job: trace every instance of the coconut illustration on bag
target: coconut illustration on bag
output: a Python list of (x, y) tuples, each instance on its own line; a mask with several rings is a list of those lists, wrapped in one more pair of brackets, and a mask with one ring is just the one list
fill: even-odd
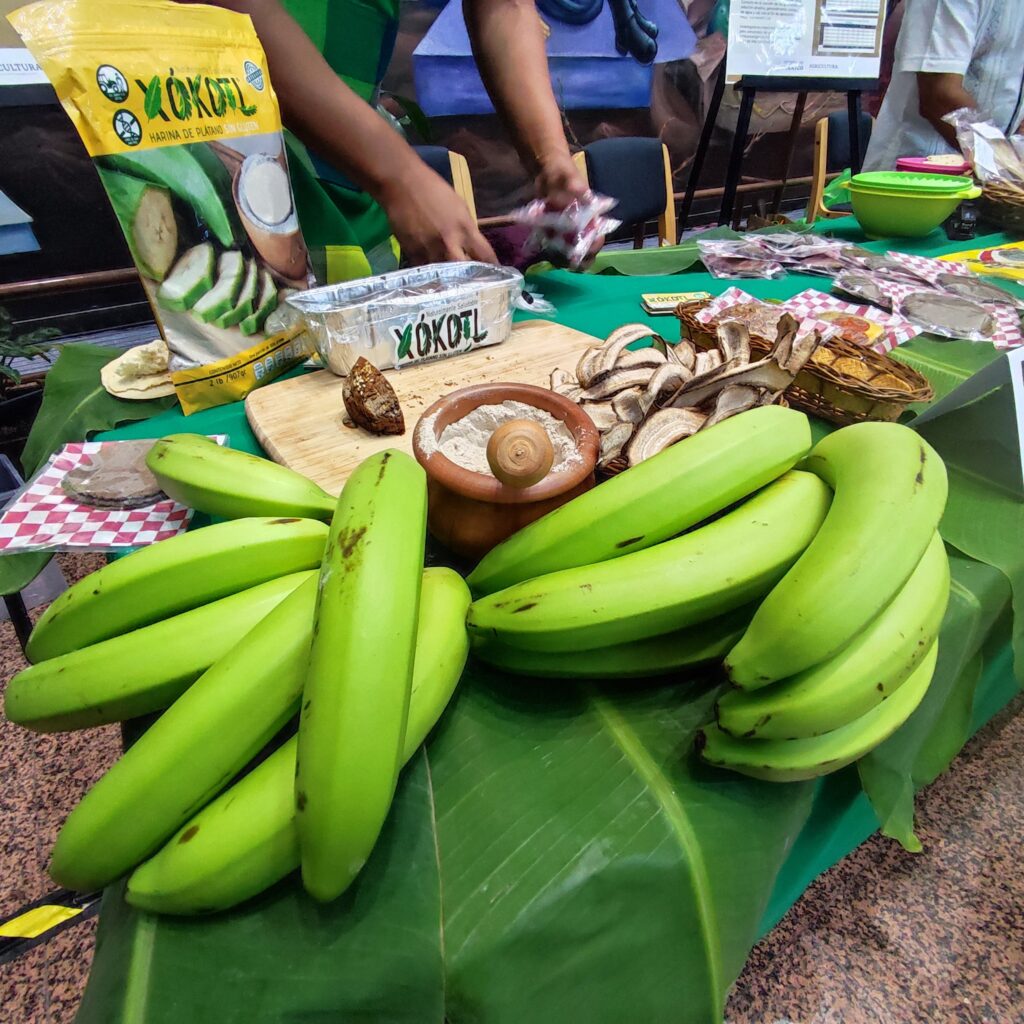
[(233, 195), (241, 221), (254, 247), (268, 267), (288, 282), (304, 287), (308, 257), (295, 209), (287, 171), (279, 159), (265, 154), (252, 154), (243, 160), (234, 178)]

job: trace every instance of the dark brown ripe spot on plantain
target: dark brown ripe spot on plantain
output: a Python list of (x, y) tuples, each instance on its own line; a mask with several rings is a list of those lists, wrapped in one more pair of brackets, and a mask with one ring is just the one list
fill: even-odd
[(271, 521), (271, 525), (288, 524), (297, 522), (302, 521), (297, 517), (293, 517), (289, 518), (279, 518)]
[(377, 483), (379, 484), (383, 478), (387, 465), (391, 457), (391, 452), (385, 452), (382, 457), (380, 468), (378, 474)]
[(189, 842), (196, 835), (199, 830), (199, 826), (193, 825), (182, 834), (178, 841), (179, 844), (183, 844)]
[(339, 535), (339, 542), (341, 542), (341, 554), (344, 559), (350, 558), (366, 532), (366, 527), (362, 526), (351, 533), (346, 535), (343, 541)]
[(515, 609), (512, 614), (517, 614), (531, 609), (537, 607), (536, 602), (531, 602), (523, 605)]
[(296, 804), (297, 810), (301, 812), (305, 809), (307, 802), (307, 795), (302, 791), (298, 791), (296, 797)]
[(592, 584), (588, 583), (584, 583), (579, 585), (579, 590), (586, 592), (592, 592)]
[(306, 700), (303, 706), (303, 710), (307, 712), (311, 705), (311, 699), (307, 699), (309, 700)]
[(918, 486), (923, 485), (924, 481), (923, 470), (927, 459), (925, 450), (922, 445), (919, 451), (921, 467), (916, 476), (915, 481)]
[(878, 682), (880, 683), (876, 684), (876, 688), (879, 692), (883, 692), (884, 694), (884, 685), (882, 682)]
[(645, 535), (637, 535), (639, 536), (632, 537), (619, 542), (616, 545), (617, 548), (624, 548), (637, 543), (643, 540)]

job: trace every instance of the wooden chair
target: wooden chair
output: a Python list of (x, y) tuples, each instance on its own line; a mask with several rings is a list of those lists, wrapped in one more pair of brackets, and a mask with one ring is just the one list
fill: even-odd
[(671, 165), (667, 147), (659, 139), (638, 137), (599, 139), (574, 155), (574, 160), (593, 191), (618, 199), (618, 206), (610, 213), (625, 224), (635, 226), (634, 248), (643, 248), (646, 222), (657, 219), (659, 246), (676, 245), (677, 231)]
[[(806, 223), (813, 224), (817, 218), (835, 218), (845, 216), (851, 211), (847, 203), (830, 209), (823, 204), (823, 196), (827, 175), (850, 166), (849, 120), (848, 111), (835, 112), (819, 120), (815, 127), (811, 189), (806, 216)], [(874, 122), (869, 115), (862, 112), (859, 135), (862, 161), (867, 148)]]
[(414, 146), (415, 151), (429, 166), (450, 184), (466, 204), (473, 219), (477, 221), (477, 214), (473, 186), (468, 164), (464, 156), (440, 146)]

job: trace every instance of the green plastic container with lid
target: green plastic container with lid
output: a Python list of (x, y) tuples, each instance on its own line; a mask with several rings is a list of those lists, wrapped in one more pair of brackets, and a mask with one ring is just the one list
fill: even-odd
[(894, 191), (928, 195), (950, 195), (973, 185), (973, 181), (969, 177), (963, 176), (910, 172), (886, 171), (856, 173), (851, 180), (854, 187), (864, 190), (889, 192)]
[(843, 184), (850, 192), (853, 214), (864, 231), (870, 238), (911, 237), (924, 237), (949, 217), (963, 200), (975, 198), (981, 194), (981, 189), (971, 184), (952, 193), (918, 193), (902, 190), (863, 189), (851, 181)]

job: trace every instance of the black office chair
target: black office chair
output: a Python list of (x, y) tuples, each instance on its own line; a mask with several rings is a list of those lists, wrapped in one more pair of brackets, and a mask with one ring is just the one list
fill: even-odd
[(477, 219), (475, 200), (470, 172), (465, 157), (442, 146), (425, 145), (413, 147), (423, 161), (450, 184), (466, 204), (474, 220)]
[[(832, 218), (844, 216), (851, 212), (850, 204), (838, 204), (829, 208), (824, 206), (823, 196), (827, 175), (852, 166), (849, 133), (850, 122), (847, 110), (837, 111), (818, 121), (815, 128), (814, 155), (811, 188), (807, 211), (806, 222), (811, 225), (817, 218)], [(860, 112), (859, 139), (861, 164), (866, 152), (874, 123), (870, 115)]]
[(625, 225), (635, 225), (634, 248), (642, 248), (644, 240), (644, 228), (647, 221), (658, 220), (659, 245), (675, 245), (677, 240), (671, 166), (667, 148), (658, 138), (626, 137), (599, 140), (589, 144), (573, 158), (593, 190), (616, 199), (619, 203), (610, 213)]

